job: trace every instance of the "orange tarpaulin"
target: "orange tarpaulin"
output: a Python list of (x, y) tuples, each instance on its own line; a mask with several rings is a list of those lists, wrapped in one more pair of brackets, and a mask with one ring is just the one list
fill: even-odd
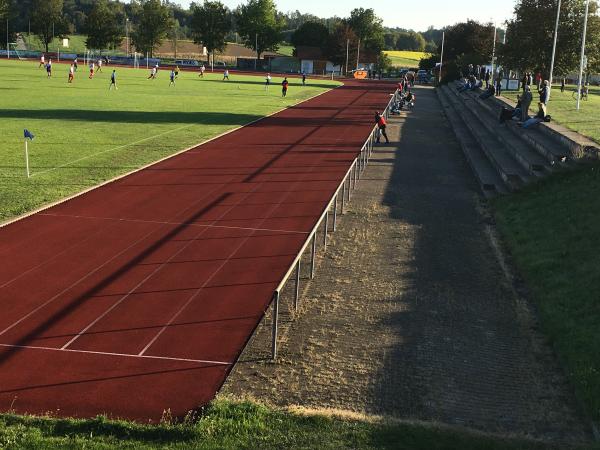
[(367, 71), (362, 70), (358, 70), (354, 72), (354, 78), (357, 79), (363, 79), (367, 78)]

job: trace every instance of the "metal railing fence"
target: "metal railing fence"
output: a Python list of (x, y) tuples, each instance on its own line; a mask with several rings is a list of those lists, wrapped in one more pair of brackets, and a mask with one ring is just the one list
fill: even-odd
[[(323, 226), (323, 246), (325, 251), (327, 244), (327, 238), (330, 231), (336, 232), (338, 211), (343, 215), (347, 203), (351, 198), (351, 192), (355, 190), (358, 182), (368, 163), (372, 154), (379, 130), (376, 124), (361, 149), (330, 199), (322, 214), (317, 221), (297, 255), (274, 292), (271, 303), (272, 307), (272, 325), (271, 354), (274, 361), (277, 357), (277, 344), (279, 320), (279, 305), (282, 291), (293, 274), (295, 279), (294, 307), (297, 311), (300, 292), (300, 275), (302, 256), (309, 246), (311, 246), (310, 263), (310, 279), (314, 278), (315, 262), (318, 230)], [(391, 96), (390, 100), (382, 114), (387, 119), (389, 118), (390, 108), (398, 96), (398, 89)], [(331, 226), (330, 228), (330, 214), (332, 214)]]

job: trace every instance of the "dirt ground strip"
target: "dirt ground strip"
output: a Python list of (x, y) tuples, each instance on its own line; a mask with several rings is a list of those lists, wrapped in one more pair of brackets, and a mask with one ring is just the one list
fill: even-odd
[(417, 109), (391, 121), (390, 137), (395, 144), (378, 147), (324, 254), (321, 234), (316, 280), (304, 285), (300, 308), (295, 314), (291, 305), (292, 281), (284, 300), (279, 362), (269, 363), (270, 327), (269, 319), (260, 327), (221, 392), (225, 394), (253, 397), (275, 405), (340, 408), (357, 412), (455, 424), (486, 431), (522, 435), (558, 442), (583, 442), (591, 438), (585, 419), (581, 417), (570, 390), (550, 348), (537, 329), (535, 317), (527, 303), (517, 295), (489, 241), (490, 222), (467, 164), (443, 117), (436, 96), (431, 89), (419, 89)]

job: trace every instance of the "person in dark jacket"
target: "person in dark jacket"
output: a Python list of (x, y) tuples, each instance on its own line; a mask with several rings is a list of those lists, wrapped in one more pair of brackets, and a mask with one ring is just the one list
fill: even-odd
[(540, 104), (541, 102), (544, 106), (548, 106), (547, 105), (549, 94), (549, 82), (545, 79), (541, 84), (541, 86), (538, 92), (539, 92), (540, 98)]
[(529, 115), (529, 108), (533, 99), (532, 96), (531, 90), (529, 85), (527, 85), (525, 89), (525, 91), (521, 99), (522, 106), (521, 111), (521, 121), (524, 122), (529, 118), (528, 113)]

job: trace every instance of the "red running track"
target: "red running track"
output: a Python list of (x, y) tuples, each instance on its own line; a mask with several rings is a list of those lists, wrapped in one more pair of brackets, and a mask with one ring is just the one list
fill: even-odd
[(0, 409), (38, 414), (48, 412), (63, 416), (89, 417), (99, 414), (145, 421), (158, 421), (165, 409), (178, 418), (213, 399), (272, 300), (272, 295), (373, 127), (372, 111), (386, 106), (392, 87), (383, 83), (351, 83), (266, 119), (0, 229)]

